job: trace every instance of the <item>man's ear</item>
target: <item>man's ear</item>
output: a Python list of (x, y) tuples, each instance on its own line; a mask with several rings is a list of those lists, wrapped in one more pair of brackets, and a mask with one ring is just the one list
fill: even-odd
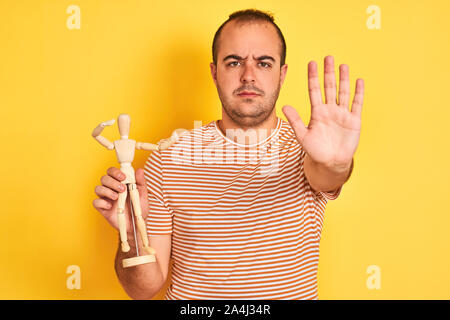
[(211, 74), (214, 82), (217, 88), (217, 67), (212, 61), (210, 64)]
[(280, 86), (282, 85), (285, 79), (288, 67), (288, 66), (289, 65), (285, 64), (281, 67), (280, 72)]

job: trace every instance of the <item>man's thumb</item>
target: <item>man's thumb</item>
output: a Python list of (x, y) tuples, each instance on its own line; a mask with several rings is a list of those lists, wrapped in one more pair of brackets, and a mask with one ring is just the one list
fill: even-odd
[(140, 168), (136, 170), (135, 175), (136, 179), (136, 183), (139, 193), (142, 194), (142, 192), (147, 192), (146, 180), (144, 174), (144, 170), (141, 168)]

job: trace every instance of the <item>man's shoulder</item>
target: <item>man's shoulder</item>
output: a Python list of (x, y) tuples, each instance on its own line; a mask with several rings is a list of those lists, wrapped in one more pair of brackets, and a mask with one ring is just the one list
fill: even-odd
[(174, 151), (182, 149), (187, 150), (195, 148), (200, 146), (204, 146), (213, 141), (216, 141), (215, 126), (216, 119), (203, 124), (201, 121), (194, 121), (194, 128), (188, 129), (182, 133), (175, 143), (174, 143), (168, 148), (160, 152), (162, 156), (170, 154)]

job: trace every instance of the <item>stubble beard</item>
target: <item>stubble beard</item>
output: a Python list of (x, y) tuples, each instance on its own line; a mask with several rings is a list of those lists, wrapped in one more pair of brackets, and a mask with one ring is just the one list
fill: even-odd
[(224, 95), (219, 86), (218, 89), (219, 97), (222, 103), (223, 109), (229, 118), (237, 125), (244, 130), (257, 127), (266, 121), (272, 113), (279, 95), (280, 87), (280, 82), (277, 89), (274, 92), (267, 96), (264, 94), (254, 98), (241, 98), (241, 102), (232, 101), (232, 99), (225, 95)]

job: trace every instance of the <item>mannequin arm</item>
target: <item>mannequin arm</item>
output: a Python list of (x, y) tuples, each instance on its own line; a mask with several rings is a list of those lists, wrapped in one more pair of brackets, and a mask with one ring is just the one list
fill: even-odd
[(158, 150), (159, 151), (164, 150), (168, 148), (174, 143), (178, 140), (182, 133), (183, 133), (188, 130), (182, 129), (178, 129), (174, 130), (170, 138), (165, 139), (161, 139), (157, 144), (155, 144), (144, 142), (137, 142), (136, 145), (136, 149), (143, 149), (149, 151), (154, 151)]
[(168, 148), (173, 144), (178, 141), (178, 140), (181, 136), (183, 133), (188, 132), (188, 130), (180, 128), (173, 131), (171, 137), (166, 139), (163, 139), (158, 142), (158, 145), (160, 145), (160, 150), (164, 150)]
[(137, 142), (136, 145), (136, 149), (141, 149), (149, 151), (157, 151), (159, 146), (155, 144), (143, 142)]
[(103, 130), (105, 126), (109, 126), (113, 124), (115, 121), (114, 119), (109, 121), (103, 122), (100, 124), (93, 130), (92, 135), (99, 143), (105, 147), (110, 150), (113, 150), (115, 145), (106, 138), (100, 135)]

